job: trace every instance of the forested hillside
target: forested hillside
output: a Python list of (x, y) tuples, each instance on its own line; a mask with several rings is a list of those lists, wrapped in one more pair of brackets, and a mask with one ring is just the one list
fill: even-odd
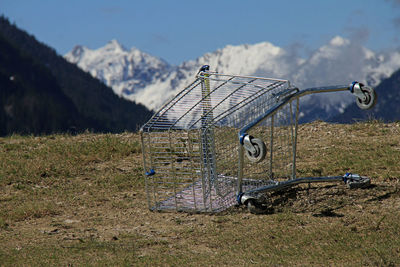
[(150, 117), (151, 113), (145, 107), (123, 99), (114, 94), (111, 89), (74, 65), (69, 63), (53, 49), (39, 42), (32, 36), (13, 25), (4, 17), (0, 17), (0, 113), (0, 135), (6, 135), (14, 133), (33, 134), (44, 134), (69, 131), (80, 132), (86, 130), (97, 132), (109, 132), (134, 131)]

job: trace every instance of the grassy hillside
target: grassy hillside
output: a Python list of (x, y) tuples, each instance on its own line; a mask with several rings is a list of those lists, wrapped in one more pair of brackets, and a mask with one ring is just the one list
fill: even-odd
[(0, 263), (6, 266), (29, 265), (168, 265), (179, 266), (238, 265), (242, 266), (257, 265), (317, 265), (400, 266), (400, 222), (398, 218), (400, 209), (400, 123), (385, 124), (377, 122), (359, 123), (351, 125), (337, 125), (318, 122), (299, 126), (298, 175), (341, 175), (349, 171), (371, 177), (372, 186), (366, 189), (349, 190), (342, 184), (326, 184), (296, 187), (282, 197), (280, 204), (274, 207), (274, 213), (262, 215), (253, 215), (243, 208), (234, 208), (219, 214), (154, 213), (147, 209), (138, 135), (129, 133), (119, 134), (84, 134), (76, 136), (54, 135), (39, 137), (11, 136), (0, 140)]

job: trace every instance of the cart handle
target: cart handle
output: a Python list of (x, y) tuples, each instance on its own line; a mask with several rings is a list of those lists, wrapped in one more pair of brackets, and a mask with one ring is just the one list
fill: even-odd
[(364, 103), (367, 101), (372, 101), (372, 103), (364, 105), (359, 105), (360, 108), (368, 109), (372, 107), (376, 100), (375, 92), (372, 88), (365, 86), (361, 83), (354, 81), (349, 86), (343, 85), (320, 87), (303, 89), (298, 91), (297, 93), (291, 94), (285, 97), (281, 98), (282, 100), (273, 106), (253, 121), (242, 128), (239, 132), (239, 141), (243, 146), (243, 140), (249, 130), (257, 125), (261, 122), (266, 118), (274, 114), (282, 107), (286, 104), (294, 99), (299, 98), (306, 95), (318, 93), (335, 92), (348, 90), (355, 96), (357, 100), (357, 104)]

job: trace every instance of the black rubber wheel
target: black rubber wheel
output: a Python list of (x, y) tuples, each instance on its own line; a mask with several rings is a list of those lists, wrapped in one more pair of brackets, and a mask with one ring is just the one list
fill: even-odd
[(250, 213), (255, 214), (263, 214), (267, 213), (270, 209), (269, 210), (268, 206), (264, 206), (256, 201), (255, 199), (249, 199), (246, 203), (248, 209)]
[(256, 138), (252, 138), (251, 141), (251, 142), (254, 147), (256, 151), (256, 152), (252, 154), (250, 151), (246, 150), (245, 150), (247, 158), (251, 161), (251, 162), (256, 163), (260, 162), (265, 159), (266, 153), (266, 146), (264, 142), (260, 139)]
[(366, 100), (364, 101), (360, 100), (362, 99), (357, 98), (356, 102), (359, 108), (363, 109), (364, 110), (370, 109), (374, 107), (377, 101), (377, 95), (374, 89), (373, 89), (369, 87), (365, 86), (361, 88), (363, 92), (366, 96)]

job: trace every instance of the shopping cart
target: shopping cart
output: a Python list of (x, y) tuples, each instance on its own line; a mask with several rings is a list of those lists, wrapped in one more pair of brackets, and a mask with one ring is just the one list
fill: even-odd
[(148, 205), (151, 210), (170, 210), (194, 212), (218, 212), (237, 204), (247, 205), (252, 212), (262, 211), (265, 192), (281, 190), (302, 183), (343, 181), (351, 187), (365, 186), (370, 182), (369, 178), (355, 174), (348, 173), (342, 176), (318, 177), (307, 177), (297, 178), (296, 173), (296, 150), (299, 113), (299, 99), (306, 95), (327, 92), (348, 91), (356, 97), (357, 105), (363, 109), (370, 109), (376, 102), (376, 95), (373, 89), (357, 82), (348, 85), (313, 88), (301, 90), (291, 85), (288, 80), (222, 74), (208, 71), (210, 66), (206, 65), (201, 68), (194, 81), (160, 109), (140, 130)]

